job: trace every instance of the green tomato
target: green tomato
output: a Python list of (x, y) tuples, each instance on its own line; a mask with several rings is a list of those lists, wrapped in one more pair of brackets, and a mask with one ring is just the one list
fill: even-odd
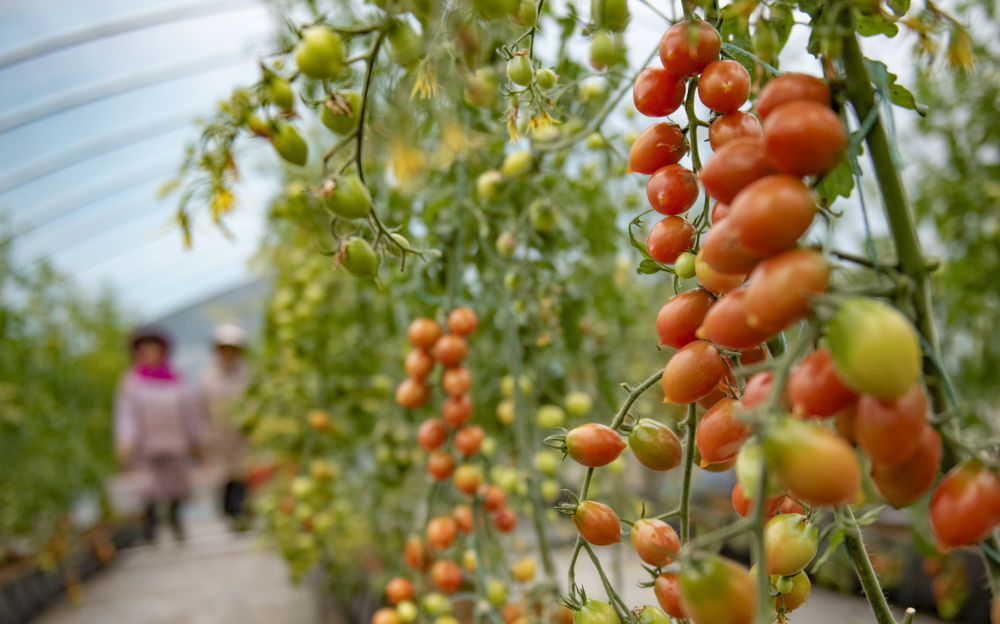
[(602, 135), (598, 132), (594, 132), (589, 135), (586, 141), (586, 144), (588, 148), (596, 150), (603, 149), (607, 145), (606, 141)]
[(526, 86), (531, 83), (534, 73), (531, 61), (526, 55), (518, 54), (509, 60), (506, 66), (508, 78), (517, 85)]
[[(506, 272), (504, 278), (504, 284), (507, 289), (512, 291), (517, 289), (522, 281), (522, 275), (512, 269)], [(511, 384), (511, 389), (514, 387)]]
[(767, 522), (764, 534), (766, 571), (772, 575), (791, 576), (802, 570), (816, 555), (818, 543), (818, 531), (802, 514), (791, 513), (776, 515)]
[(604, 30), (600, 30), (594, 33), (591, 44), (590, 55), (590, 61), (592, 66), (598, 70), (602, 70), (615, 63), (619, 56), (616, 44), (608, 32)]
[(411, 68), (416, 65), (422, 55), (423, 49), (421, 38), (406, 21), (394, 21), (388, 31), (389, 54), (393, 62), (405, 68)]
[(518, 0), (473, 0), (472, 4), (483, 16), (490, 19), (494, 19), (507, 16), (518, 10)]
[(495, 607), (501, 607), (507, 602), (508, 592), (506, 584), (499, 580), (495, 579), (492, 579), (487, 582), (486, 592), (489, 603)]
[(349, 272), (359, 277), (374, 278), (377, 274), (377, 257), (372, 247), (365, 239), (358, 237), (352, 237), (345, 243), (343, 258), (343, 264)]
[(476, 70), (474, 74), (465, 83), (463, 94), (465, 101), (471, 106), (482, 108), (492, 108), (496, 100), (496, 93), (498, 85), (496, 74), (490, 67), (484, 67)]
[(552, 143), (560, 138), (561, 134), (558, 128), (553, 125), (537, 128), (532, 135), (532, 140), (541, 143)]
[(630, 431), (628, 439), (628, 444), (639, 463), (652, 470), (665, 471), (676, 467), (681, 463), (683, 451), (680, 441), (675, 433), (668, 427), (658, 421), (648, 418), (641, 418)]
[(684, 566), (678, 576), (682, 605), (686, 614), (693, 622), (721, 623), (752, 622), (754, 618), (756, 590), (756, 584), (743, 567), (732, 561), (716, 555), (709, 555), (703, 559)]
[(782, 595), (778, 597), (778, 603), (786, 611), (792, 611), (796, 609), (806, 602), (811, 590), (811, 584), (806, 572), (800, 572), (792, 577), (782, 577), (775, 582), (776, 578), (772, 576), (772, 580), (778, 590)]
[(580, 608), (574, 612), (573, 619), (574, 624), (620, 624), (620, 620), (611, 605), (603, 601), (592, 599), (587, 599)]
[(436, 592), (431, 592), (424, 596), (422, 603), (424, 611), (431, 615), (440, 615), (451, 612), (451, 603), (446, 595)]
[(344, 57), (343, 44), (338, 34), (326, 26), (311, 26), (303, 32), (302, 39), (297, 45), (295, 51), (296, 62), (300, 70), (308, 77), (317, 80), (321, 80), (331, 78), (337, 74), (342, 67)]
[(504, 399), (498, 403), (496, 410), (497, 419), (501, 424), (508, 425), (512, 424), (515, 419), (515, 409), (513, 400), (509, 399)]
[(406, 600), (399, 602), (395, 607), (400, 619), (404, 624), (408, 624), (416, 620), (418, 613), (418, 607), (411, 601)]
[(502, 189), (503, 176), (500, 171), (490, 170), (481, 174), (477, 179), (476, 184), (477, 192), (483, 199), (494, 200), (499, 197)]
[(517, 246), (517, 239), (514, 234), (508, 231), (503, 231), (497, 238), (495, 244), (496, 249), (499, 254), (504, 257), (508, 257), (512, 256)]
[(449, 614), (445, 614), (440, 616), (435, 619), (433, 624), (460, 624), (456, 618)]
[(529, 217), (533, 227), (540, 232), (549, 232), (554, 228), (558, 221), (559, 214), (547, 199), (537, 198), (528, 206)]
[(683, 252), (677, 258), (674, 266), (677, 276), (683, 279), (689, 279), (695, 275), (695, 255), (690, 252)]
[(357, 219), (366, 217), (370, 214), (372, 207), (372, 201), (368, 190), (357, 175), (352, 174), (339, 177), (333, 181), (333, 190), (324, 198), (324, 206), (338, 216), (348, 219)]
[(561, 407), (554, 405), (545, 405), (540, 407), (536, 415), (536, 419), (539, 427), (543, 429), (553, 429), (561, 426), (565, 420), (565, 413)]
[[(409, 248), (411, 243), (402, 235), (397, 232), (394, 232), (390, 234), (391, 239), (400, 245), (405, 248)], [(399, 256), (403, 253), (399, 246), (390, 242), (386, 246), (389, 253), (394, 256)]]
[(562, 490), (560, 483), (553, 479), (544, 479), (540, 485), (540, 492), (544, 500), (548, 502), (553, 502), (558, 498)]
[(486, 436), (481, 443), (480, 453), (485, 457), (492, 457), (496, 452), (498, 444), (496, 438), (490, 436)]
[(532, 163), (532, 156), (530, 150), (518, 150), (507, 155), (504, 160), (501, 168), (501, 172), (504, 177), (510, 178), (517, 177), (526, 173), (530, 170)]
[(518, 19), (522, 25), (530, 27), (536, 26), (537, 18), (537, 10), (535, 2), (532, 0), (522, 0), (518, 9)]
[(285, 160), (295, 165), (304, 166), (308, 158), (308, 147), (305, 141), (292, 125), (284, 122), (276, 122), (270, 137), (272, 145), (278, 154)]
[(550, 89), (554, 87), (558, 78), (556, 73), (551, 68), (542, 68), (537, 71), (535, 76), (537, 85), (543, 89)]
[(299, 475), (294, 478), (291, 483), (290, 488), (291, 493), (297, 498), (301, 499), (310, 495), (314, 490), (315, 483), (310, 477), (303, 475)]
[[(759, 477), (764, 460), (764, 451), (761, 445), (754, 437), (745, 442), (738, 452), (735, 466), (738, 480), (743, 485), (743, 490), (747, 498), (754, 499), (760, 483)], [(766, 491), (768, 496), (779, 494), (780, 488), (774, 479), (769, 476)]]
[(629, 19), (629, 13), (626, 0), (592, 0), (592, 15), (594, 20), (599, 26), (615, 32), (622, 32), (625, 28)]
[(277, 76), (271, 76), (267, 83), (268, 98), (285, 111), (290, 112), (294, 111), (295, 101), (295, 97), (290, 83), (286, 80)]
[(564, 402), (566, 410), (573, 416), (584, 416), (591, 411), (593, 404), (592, 400), (589, 394), (581, 391), (571, 391), (566, 396)]
[(321, 112), (321, 123), (336, 134), (346, 134), (351, 131), (357, 126), (362, 104), (361, 96), (357, 92), (345, 90), (323, 104)]
[(607, 83), (603, 78), (595, 76), (584, 80), (580, 85), (581, 95), (584, 101), (602, 99), (607, 94)]
[(642, 607), (637, 616), (638, 624), (670, 624), (671, 620), (667, 616), (660, 608), (651, 605), (647, 605)]
[(843, 382), (856, 392), (870, 394), (884, 400), (896, 398), (906, 393), (919, 378), (921, 367), (921, 348), (918, 336), (911, 322), (895, 308), (877, 300), (861, 297), (853, 297), (843, 302), (827, 328), (827, 336), (837, 374)]

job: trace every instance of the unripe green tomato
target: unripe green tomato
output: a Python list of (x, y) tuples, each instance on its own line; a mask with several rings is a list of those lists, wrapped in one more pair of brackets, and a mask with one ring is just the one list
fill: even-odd
[(630, 128), (625, 133), (623, 138), (626, 146), (631, 146), (638, 139), (639, 133), (637, 130)]
[(424, 596), (422, 602), (423, 608), (428, 614), (436, 616), (450, 612), (451, 608), (451, 604), (448, 598), (443, 594), (436, 592), (431, 592)]
[(290, 83), (286, 80), (277, 76), (271, 76), (267, 83), (268, 98), (285, 111), (290, 112), (294, 110), (295, 102), (295, 97)]
[(603, 149), (607, 144), (603, 136), (599, 132), (594, 132), (589, 135), (586, 141), (586, 144), (588, 148), (596, 150)]
[(566, 396), (564, 402), (566, 410), (573, 416), (583, 416), (587, 414), (591, 411), (593, 404), (591, 397), (588, 393), (580, 391), (571, 391)]
[(503, 175), (500, 171), (491, 170), (483, 173), (477, 178), (476, 184), (477, 192), (482, 199), (492, 200), (497, 199), (500, 195), (502, 187)]
[(506, 65), (507, 74), (509, 79), (517, 85), (526, 86), (531, 83), (534, 73), (531, 61), (525, 55), (519, 54), (511, 58)]
[(504, 277), (504, 281), (505, 287), (509, 290), (515, 290), (521, 283), (522, 278), (520, 274), (513, 270), (509, 270)]
[[(500, 384), (502, 394), (507, 397), (512, 397), (514, 392), (514, 380), (513, 376), (508, 374), (503, 377)], [(522, 394), (529, 394), (533, 391), (533, 386), (530, 378), (523, 374), (519, 377), (518, 386)]]
[(311, 26), (303, 32), (302, 39), (297, 45), (295, 51), (296, 62), (299, 68), (307, 77), (317, 80), (327, 79), (336, 75), (342, 67), (344, 55), (342, 42), (338, 34), (326, 26)]
[(534, 131), (532, 135), (532, 140), (541, 143), (550, 143), (559, 139), (561, 135), (559, 130), (556, 126), (552, 125), (539, 128)]
[(486, 592), (489, 603), (495, 607), (501, 607), (507, 602), (508, 592), (506, 584), (497, 579), (490, 579), (487, 583)]
[(502, 165), (501, 170), (503, 176), (509, 178), (517, 177), (526, 173), (530, 170), (532, 163), (532, 156), (530, 150), (518, 150), (507, 155), (504, 160)]
[(480, 453), (485, 457), (492, 457), (496, 452), (498, 444), (496, 438), (488, 436), (483, 439), (481, 444)]
[(334, 187), (324, 200), (324, 206), (338, 216), (348, 219), (357, 219), (366, 217), (371, 213), (372, 201), (367, 188), (357, 175), (352, 174), (339, 177), (333, 181)]
[(647, 605), (642, 607), (638, 614), (638, 624), (670, 624), (671, 620), (667, 616), (660, 608), (651, 605)]
[(259, 136), (270, 136), (271, 132), (271, 126), (257, 115), (251, 113), (247, 119), (247, 127), (255, 134)]
[(607, 469), (610, 474), (620, 474), (624, 473), (626, 467), (626, 463), (623, 457), (619, 456), (614, 460), (606, 466)]
[(400, 256), (403, 252), (399, 245), (400, 245), (404, 248), (409, 248), (410, 246), (409, 241), (402, 235), (397, 232), (390, 233), (390, 237), (395, 241), (400, 244), (398, 245), (391, 243), (387, 244), (387, 248), (390, 254), (394, 256)]
[(553, 429), (561, 426), (565, 420), (565, 413), (561, 407), (554, 405), (544, 405), (538, 409), (536, 417), (538, 426), (544, 429)]
[(439, 616), (435, 619), (433, 624), (460, 624), (456, 618), (449, 614)]
[(284, 122), (276, 122), (270, 137), (272, 145), (278, 154), (285, 160), (293, 164), (304, 166), (308, 158), (308, 147), (305, 141), (292, 125)]
[(303, 475), (299, 475), (293, 479), (290, 485), (290, 491), (295, 497), (300, 499), (309, 496), (314, 490), (315, 485), (313, 481), (310, 477)]
[(404, 600), (396, 605), (396, 610), (401, 621), (405, 624), (409, 624), (414, 621), (415, 621), (418, 615), (418, 608), (412, 601)]
[(472, 5), (485, 17), (492, 19), (503, 17), (512, 14), (518, 9), (519, 5), (518, 0), (473, 0)]
[(562, 458), (555, 451), (547, 450), (541, 450), (536, 453), (534, 461), (534, 465), (543, 475), (552, 476), (557, 473)]
[(603, 98), (606, 94), (607, 90), (607, 85), (605, 80), (601, 77), (593, 76), (583, 81), (580, 86), (582, 96), (584, 100), (595, 100)]
[[(811, 590), (811, 584), (807, 574), (803, 571), (791, 577), (785, 577), (781, 580), (787, 580), (789, 583), (782, 583), (778, 588), (782, 595), (777, 598), (777, 603), (781, 605), (786, 611), (792, 611), (798, 608), (807, 601), (809, 595)], [(791, 586), (786, 590), (782, 590), (782, 587), (786, 587)], [(771, 581), (774, 582), (774, 576)]]
[(769, 574), (775, 574), (783, 576), (791, 576), (802, 570), (816, 556), (818, 541), (818, 531), (802, 514), (780, 514), (770, 519), (766, 524), (764, 534), (766, 568)]
[(499, 254), (504, 257), (510, 257), (516, 249), (517, 245), (517, 240), (513, 233), (506, 231), (500, 234), (497, 238), (495, 244), (496, 249)]
[[(755, 498), (759, 485), (759, 477), (764, 460), (764, 450), (756, 439), (750, 439), (745, 442), (738, 452), (735, 466), (738, 480), (742, 485), (746, 497), (751, 500)], [(777, 494), (780, 490), (774, 480), (769, 476), (766, 491), (768, 496)]]
[(521, 0), (518, 10), (518, 20), (523, 26), (534, 27), (537, 21), (537, 11), (535, 2), (532, 0)]
[(629, 20), (629, 13), (626, 0), (592, 0), (592, 16), (594, 20), (599, 26), (615, 32), (620, 32), (624, 30)]
[(695, 276), (695, 255), (690, 252), (683, 252), (678, 257), (675, 262), (674, 266), (677, 276), (683, 279), (688, 279)]
[(336, 134), (346, 134), (351, 131), (357, 126), (362, 104), (361, 97), (356, 91), (346, 91), (339, 94), (343, 99), (333, 101), (335, 112), (328, 103), (323, 105), (321, 111), (321, 123)]
[(611, 605), (603, 601), (592, 599), (587, 599), (579, 609), (575, 611), (573, 617), (574, 624), (620, 624), (620, 620)]
[(558, 221), (558, 213), (547, 199), (538, 198), (529, 205), (529, 217), (533, 227), (540, 232), (549, 232), (554, 228)]
[(609, 33), (604, 30), (600, 30), (594, 33), (591, 44), (590, 53), (590, 62), (593, 67), (598, 70), (602, 70), (615, 63), (618, 56), (618, 52), (615, 43)]
[(374, 278), (377, 274), (377, 257), (372, 247), (365, 239), (357, 237), (351, 237), (345, 244), (343, 259), (343, 264), (348, 271), (359, 277)]
[(771, 575), (770, 579), (776, 590), (781, 594), (785, 594), (791, 591), (794, 585), (792, 577), (788, 576), (775, 575)]
[(544, 479), (540, 485), (540, 492), (543, 498), (547, 502), (551, 502), (557, 499), (561, 493), (561, 487), (558, 481), (551, 479)]
[(556, 73), (551, 68), (541, 68), (536, 72), (535, 77), (537, 85), (543, 89), (550, 89), (554, 87), (558, 78)]
[(498, 85), (496, 75), (492, 69), (488, 67), (484, 67), (476, 70), (474, 74), (466, 82), (463, 94), (465, 101), (471, 106), (483, 108), (492, 108), (496, 100), (496, 93)]
[(419, 60), (422, 54), (422, 42), (420, 37), (406, 21), (395, 21), (390, 27), (388, 32), (389, 54), (392, 61), (405, 68), (412, 68)]
[(504, 399), (498, 403), (496, 411), (498, 421), (505, 425), (509, 425), (513, 423), (515, 419), (514, 401), (510, 399)]

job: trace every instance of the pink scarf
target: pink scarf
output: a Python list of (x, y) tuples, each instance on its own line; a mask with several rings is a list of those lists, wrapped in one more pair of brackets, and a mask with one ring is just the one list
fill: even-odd
[(143, 366), (137, 365), (132, 367), (132, 372), (140, 377), (148, 379), (153, 379), (165, 381), (176, 381), (180, 379), (180, 375), (166, 362), (153, 366)]

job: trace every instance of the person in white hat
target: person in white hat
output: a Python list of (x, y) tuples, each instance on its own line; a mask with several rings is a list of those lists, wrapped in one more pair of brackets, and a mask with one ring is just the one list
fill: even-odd
[(208, 426), (207, 461), (216, 468), (220, 478), (222, 510), (232, 520), (236, 529), (244, 527), (245, 467), (248, 444), (242, 432), (234, 406), (246, 389), (250, 379), (250, 370), (244, 356), (247, 337), (244, 329), (230, 324), (222, 324), (213, 329), (212, 340), (214, 357), (201, 373), (201, 393)]

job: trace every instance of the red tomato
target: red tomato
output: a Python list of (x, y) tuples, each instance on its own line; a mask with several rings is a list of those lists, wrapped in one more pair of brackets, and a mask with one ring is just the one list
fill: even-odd
[(400, 602), (413, 599), (415, 594), (415, 588), (410, 580), (403, 577), (395, 577), (386, 586), (386, 594), (389, 600), (393, 604), (397, 604)]
[(707, 341), (697, 340), (684, 346), (673, 355), (665, 368), (661, 383), (665, 397), (664, 402), (690, 403), (710, 393), (717, 385), (725, 372), (726, 368), (721, 356), (716, 348)]
[(473, 529), (473, 513), (471, 507), (468, 505), (457, 505), (453, 511), (452, 516), (454, 518), (458, 531), (467, 534), (471, 533)]
[(697, 178), (693, 172), (678, 164), (669, 164), (656, 170), (647, 182), (647, 197), (651, 206), (657, 211), (666, 215), (678, 215), (689, 209), (698, 198), (699, 190)]
[(442, 386), (448, 395), (453, 396), (459, 396), (465, 393), (471, 388), (472, 382), (472, 376), (470, 370), (464, 367), (451, 368), (446, 369), (442, 376)]
[(649, 127), (636, 139), (631, 148), (629, 158), (628, 171), (649, 174), (667, 165), (677, 163), (687, 151), (687, 144), (685, 136), (676, 124), (668, 122), (661, 122)]
[(430, 387), (422, 379), (406, 378), (397, 388), (395, 397), (398, 404), (407, 409), (414, 409), (423, 405), (429, 400), (431, 392)]
[(736, 111), (746, 102), (749, 95), (751, 83), (749, 72), (741, 63), (731, 60), (718, 60), (710, 63), (703, 71), (698, 82), (698, 93), (701, 100), (708, 108), (721, 113), (730, 113)]
[(919, 383), (914, 385), (904, 395), (895, 399), (881, 400), (869, 395), (862, 394), (858, 402), (856, 412), (855, 435), (858, 444), (873, 461), (887, 466), (900, 463), (912, 455), (919, 446), (921, 435), (927, 421), (927, 397)]
[(468, 352), (468, 345), (463, 337), (453, 334), (449, 334), (440, 337), (434, 345), (433, 350), (433, 355), (436, 360), (443, 365), (450, 368), (458, 366), (466, 357)]
[[(739, 361), (742, 366), (749, 366), (755, 363), (764, 362), (767, 358), (768, 350), (765, 344), (758, 344), (754, 346), (740, 350), (740, 356)], [(735, 395), (739, 394), (738, 384), (732, 371), (727, 368), (719, 387), (729, 395)], [(735, 360), (725, 355), (725, 361), (731, 366), (735, 366)]]
[(431, 453), (428, 459), (427, 466), (428, 473), (437, 481), (442, 481), (448, 479), (452, 474), (454, 470), (454, 460), (446, 451), (436, 450)]
[(695, 258), (695, 272), (699, 281), (704, 288), (716, 294), (721, 294), (735, 289), (742, 285), (746, 278), (746, 274), (740, 273), (726, 273), (720, 272), (712, 268), (704, 259), (703, 250), (700, 250)]
[(478, 467), (468, 464), (462, 464), (455, 470), (453, 480), (457, 489), (463, 493), (469, 495), (473, 495), (477, 491), (483, 480), (483, 476), (481, 471)]
[(711, 212), (711, 224), (716, 225), (724, 220), (728, 215), (730, 210), (729, 205), (717, 201), (713, 206)]
[(787, 419), (769, 433), (762, 442), (765, 456), (769, 466), (794, 498), (815, 505), (837, 505), (852, 501), (860, 492), (861, 474), (858, 459), (851, 447), (843, 438), (814, 421), (804, 421)]
[[(746, 496), (741, 482), (737, 481), (732, 491), (731, 500), (735, 511), (742, 517), (748, 517), (753, 511), (754, 501)], [(780, 511), (783, 502), (790, 499), (781, 495), (777, 495), (765, 499), (765, 517), (771, 517)]]
[(857, 394), (845, 386), (836, 373), (831, 354), (829, 349), (823, 348), (813, 352), (805, 358), (791, 371), (788, 379), (787, 390), (794, 413), (806, 416), (821, 417), (831, 416), (852, 404), (857, 398)]
[(442, 592), (449, 593), (454, 593), (460, 588), (462, 581), (462, 575), (460, 567), (455, 562), (448, 560), (441, 560), (434, 563), (431, 569), (431, 576), (433, 581)]
[(430, 418), (421, 423), (417, 433), (417, 438), (419, 446), (426, 451), (431, 451), (438, 448), (447, 440), (448, 432), (443, 422), (440, 419)]
[(404, 562), (412, 569), (418, 571), (422, 571), (426, 570), (430, 563), (422, 541), (416, 536), (410, 536), (406, 541), (404, 547)]
[(682, 21), (671, 26), (662, 37), (659, 47), (660, 58), (665, 70), (675, 76), (691, 76), (699, 73), (718, 57), (721, 47), (721, 38), (719, 32), (707, 21), (699, 20), (695, 22)]
[(580, 535), (585, 541), (598, 546), (604, 546), (620, 542), (620, 523), (617, 514), (608, 506), (594, 501), (586, 500), (579, 503), (575, 512), (572, 517), (574, 523)]
[(939, 469), (942, 452), (941, 437), (928, 422), (923, 428), (916, 451), (908, 458), (902, 462), (894, 465), (884, 465), (873, 461), (871, 472), (872, 479), (880, 492), (892, 506), (898, 508), (906, 506), (918, 500), (932, 485)]
[(451, 311), (447, 320), (449, 331), (454, 334), (460, 336), (465, 336), (471, 334), (476, 328), (478, 324), (478, 318), (474, 310), (469, 307), (460, 307)]
[(763, 128), (757, 117), (751, 113), (740, 111), (735, 111), (721, 116), (712, 121), (709, 127), (709, 141), (713, 150), (718, 151), (722, 146), (740, 138), (747, 138), (761, 140), (763, 136)]
[(746, 137), (729, 141), (713, 154), (704, 165), (700, 173), (700, 180), (707, 194), (720, 202), (731, 204), (738, 193), (749, 184), (774, 173), (774, 169), (767, 161), (763, 139)]
[(506, 503), (506, 495), (502, 489), (496, 485), (492, 484), (486, 487), (482, 495), (483, 500), (482, 504), (485, 511), (496, 511), (504, 507)]
[(856, 401), (847, 407), (839, 412), (835, 416), (835, 424), (838, 432), (843, 437), (852, 443), (856, 443), (856, 409), (857, 403)]
[(641, 114), (652, 117), (662, 117), (670, 114), (677, 110), (683, 102), (685, 94), (685, 84), (682, 78), (669, 74), (666, 70), (658, 68), (646, 68), (638, 75), (633, 86), (633, 100), (636, 108)]
[(722, 399), (706, 412), (698, 424), (696, 434), (697, 446), (704, 465), (723, 462), (735, 457), (741, 446), (750, 433), (748, 425), (738, 418), (743, 406), (738, 401), (731, 399)]
[(951, 469), (940, 482), (931, 499), (930, 508), (931, 526), (940, 544), (946, 548), (974, 544), (988, 537), (1000, 521), (1000, 479), (977, 460), (971, 459)]
[(437, 550), (445, 550), (453, 543), (457, 535), (457, 524), (454, 518), (450, 516), (439, 516), (430, 520), (427, 525), (426, 531), (428, 544), (433, 548)]
[(661, 471), (669, 470), (681, 464), (683, 451), (680, 441), (675, 433), (668, 427), (662, 423), (648, 418), (640, 418), (629, 433), (629, 439), (628, 443), (637, 460), (644, 466), (652, 470)]
[(812, 297), (826, 292), (829, 284), (830, 267), (818, 251), (807, 249), (794, 249), (763, 261), (756, 267), (751, 276), (744, 305), (748, 313), (748, 324), (768, 332), (778, 332), (788, 327), (809, 314)]
[(433, 357), (426, 351), (422, 349), (413, 349), (408, 354), (405, 361), (405, 370), (408, 377), (416, 379), (424, 379), (432, 372), (435, 364)]
[(707, 395), (697, 400), (697, 404), (704, 409), (708, 409), (715, 405), (719, 401), (726, 398), (730, 398), (728, 393), (722, 389), (724, 386), (724, 382), (719, 382), (721, 383)]
[(747, 274), (761, 261), (761, 256), (753, 253), (739, 241), (738, 233), (732, 226), (732, 222), (727, 219), (719, 223), (714, 224), (708, 231), (702, 242), (701, 257), (713, 270), (723, 273), (736, 274)]
[(696, 339), (696, 331), (701, 325), (708, 311), (715, 301), (714, 297), (705, 289), (693, 289), (674, 296), (663, 305), (658, 313), (656, 322), (659, 344), (676, 348), (680, 348)]
[(482, 427), (473, 425), (461, 428), (456, 432), (454, 441), (456, 450), (466, 457), (474, 455), (479, 452), (485, 435), (485, 433)]
[(396, 609), (389, 607), (384, 607), (379, 609), (372, 615), (371, 624), (402, 624), (402, 620), (399, 615)]
[(653, 259), (664, 264), (673, 264), (681, 253), (690, 249), (694, 243), (695, 233), (693, 225), (681, 217), (673, 216), (668, 216), (655, 224), (651, 230), (646, 242), (647, 250)]
[(471, 416), (473, 404), (471, 399), (468, 394), (456, 397), (452, 396), (445, 400), (442, 406), (442, 416), (445, 422), (453, 427), (459, 427), (465, 424)]
[(494, 513), (494, 524), (498, 531), (505, 533), (514, 529), (517, 523), (517, 515), (511, 507), (503, 506)]
[(631, 542), (641, 560), (653, 567), (661, 567), (671, 564), (680, 547), (678, 535), (670, 525), (660, 519), (641, 519), (632, 526), (631, 533)]
[(819, 175), (835, 168), (845, 154), (848, 142), (846, 130), (840, 118), (827, 106), (807, 100), (797, 100), (780, 105), (771, 112), (764, 125), (764, 140), (768, 162), (779, 172), (797, 176)]
[(702, 324), (697, 333), (698, 337), (730, 349), (745, 349), (755, 346), (767, 339), (769, 335), (749, 326), (747, 322), (748, 313), (744, 307), (745, 289), (737, 289), (722, 297), (718, 301), (708, 312)]
[(743, 566), (717, 555), (709, 555), (703, 559), (685, 567), (679, 576), (680, 597), (683, 609), (693, 624), (751, 624), (754, 620), (756, 604), (756, 584)]
[(591, 467), (599, 467), (609, 464), (617, 458), (625, 447), (626, 443), (614, 429), (599, 423), (588, 423), (577, 427), (566, 434), (565, 441), (568, 456), (584, 466)]
[(797, 514), (804, 514), (805, 512), (803, 506), (792, 498), (786, 496), (783, 497), (778, 508), (777, 513), (786, 514), (794, 513)]
[(418, 318), (411, 323), (408, 329), (408, 338), (412, 345), (418, 349), (422, 349), (426, 350), (431, 349), (442, 334), (442, 330), (439, 324), (432, 320), (427, 318)]
[(766, 177), (749, 185), (736, 197), (731, 206), (731, 211), (726, 220), (738, 234), (740, 240), (750, 252), (765, 256), (772, 255), (791, 249), (810, 226), (817, 210), (815, 201), (809, 188), (797, 178), (780, 174)]
[(661, 573), (656, 578), (654, 584), (654, 592), (658, 602), (663, 610), (670, 616), (677, 619), (683, 619), (687, 617), (680, 603), (680, 593), (677, 575), (672, 573)]
[(799, 73), (788, 73), (776, 77), (769, 81), (760, 92), (756, 102), (756, 111), (762, 120), (766, 119), (772, 110), (785, 103), (797, 100), (810, 100), (829, 107), (831, 99), (829, 86), (824, 80), (810, 75)]

